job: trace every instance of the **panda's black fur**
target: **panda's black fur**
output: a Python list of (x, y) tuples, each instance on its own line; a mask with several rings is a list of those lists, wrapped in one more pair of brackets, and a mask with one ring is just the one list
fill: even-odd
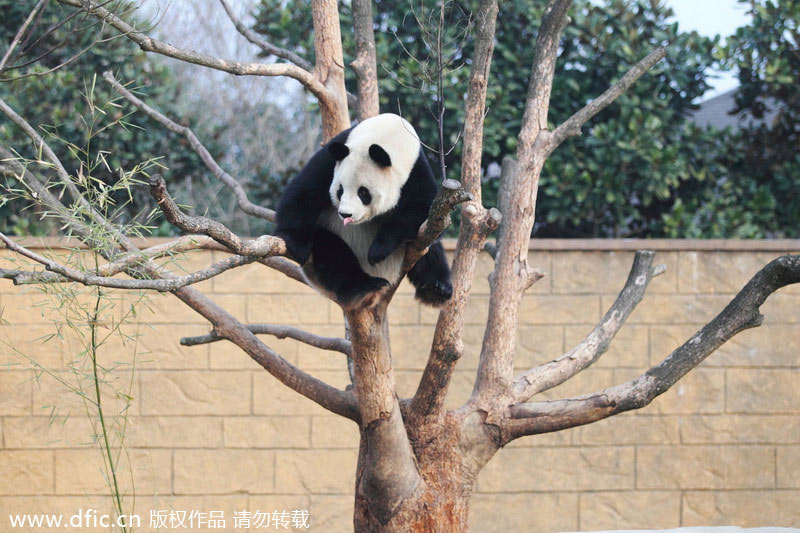
[[(277, 226), (275, 234), (285, 239), (290, 257), (298, 261), (310, 283), (345, 307), (360, 305), (369, 297), (397, 282), (407, 243), (415, 239), (437, 192), (437, 185), (416, 134), (408, 123), (396, 115), (384, 114), (367, 120), (337, 135), (315, 154), (297, 176), (290, 181), (282, 196), (277, 211)], [(450, 269), (441, 243), (437, 240), (407, 274), (415, 288), (417, 299), (428, 305), (440, 306), (452, 296)], [(354, 223), (355, 212), (342, 212), (347, 205), (366, 212)], [(398, 197), (396, 189), (404, 179)]]

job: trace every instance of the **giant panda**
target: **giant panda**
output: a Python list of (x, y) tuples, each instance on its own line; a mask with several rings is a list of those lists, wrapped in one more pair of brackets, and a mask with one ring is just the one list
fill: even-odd
[[(289, 256), (301, 264), (306, 278), (310, 284), (346, 309), (373, 304), (377, 295), (399, 281), (407, 244), (415, 239), (437, 193), (437, 185), (414, 128), (401, 116), (386, 113), (369, 118), (337, 135), (317, 152), (287, 186), (277, 208), (275, 234), (285, 240)], [(426, 305), (440, 306), (452, 296), (451, 274), (441, 242), (436, 241), (407, 274), (416, 291), (416, 298)]]

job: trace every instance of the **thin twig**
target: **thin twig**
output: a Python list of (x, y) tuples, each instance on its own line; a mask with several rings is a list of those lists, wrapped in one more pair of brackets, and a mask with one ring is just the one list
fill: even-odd
[(146, 104), (118, 82), (110, 71), (106, 71), (102, 77), (109, 83), (127, 100), (147, 115), (161, 124), (171, 131), (186, 137), (191, 147), (216, 177), (232, 190), (236, 198), (238, 206), (247, 214), (270, 221), (275, 222), (275, 211), (254, 204), (250, 202), (241, 184), (234, 178), (222, 169), (190, 128), (179, 125), (158, 111)]
[[(251, 333), (270, 335), (279, 339), (290, 338), (311, 346), (325, 350), (340, 352), (350, 357), (351, 353), (351, 343), (347, 340), (342, 338), (326, 337), (310, 333), (295, 327), (270, 324), (248, 324), (246, 326)], [(201, 336), (187, 337), (181, 338), (180, 344), (186, 346), (194, 346), (226, 340), (213, 332)]]
[(0, 75), (5, 69), (5, 67), (13, 52), (20, 42), (23, 36), (34, 19), (42, 8), (49, 0), (40, 0), (34, 7), (18, 30), (9, 47), (0, 61)]

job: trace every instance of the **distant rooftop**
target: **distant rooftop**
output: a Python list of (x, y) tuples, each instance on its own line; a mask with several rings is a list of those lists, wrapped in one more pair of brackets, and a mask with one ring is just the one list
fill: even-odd
[(712, 127), (718, 129), (748, 127), (765, 123), (770, 124), (777, 114), (777, 110), (773, 99), (764, 100), (768, 109), (763, 118), (755, 118), (747, 110), (734, 115), (730, 113), (735, 109), (735, 98), (736, 88), (701, 103), (699, 109), (692, 113), (690, 117), (695, 123), (702, 127)]

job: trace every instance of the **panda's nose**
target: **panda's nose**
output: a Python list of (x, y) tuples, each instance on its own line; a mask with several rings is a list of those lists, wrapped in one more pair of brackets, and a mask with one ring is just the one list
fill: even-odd
[(339, 214), (342, 219), (348, 218), (352, 217), (352, 214), (346, 213), (339, 211)]

